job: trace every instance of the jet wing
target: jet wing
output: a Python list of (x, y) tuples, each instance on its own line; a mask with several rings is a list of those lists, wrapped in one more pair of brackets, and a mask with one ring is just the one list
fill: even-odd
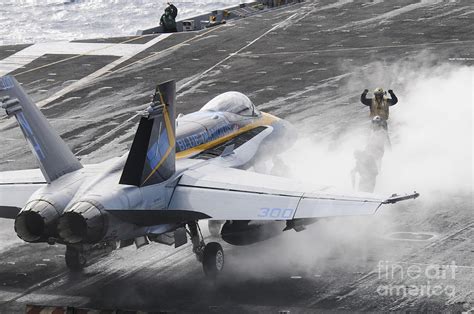
[(40, 169), (32, 169), (28, 170), (23, 170), (0, 172), (0, 218), (14, 219), (23, 206), (24, 206), (31, 195), (38, 189), (46, 184), (44, 177)]
[(215, 220), (290, 220), (294, 219), (362, 215), (373, 215), (381, 205), (387, 203), (393, 203), (410, 198), (416, 198), (419, 193), (403, 196), (393, 195), (387, 198), (379, 197), (372, 194), (362, 193), (347, 195), (337, 195), (324, 188), (314, 190), (293, 180), (236, 169), (220, 167), (212, 164), (199, 168), (186, 171), (178, 182), (172, 197), (169, 208), (171, 210), (183, 210), (203, 213)]

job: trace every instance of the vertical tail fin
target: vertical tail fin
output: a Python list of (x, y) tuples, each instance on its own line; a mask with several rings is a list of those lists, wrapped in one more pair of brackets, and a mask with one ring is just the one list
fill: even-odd
[(55, 130), (51, 126), (45, 117), (27, 94), (13, 76), (4, 76), (0, 78), (0, 102), (9, 117), (14, 115), (38, 162), (42, 172), (47, 182), (51, 182), (65, 174), (69, 173), (82, 168), (81, 164)]
[(145, 186), (163, 182), (170, 178), (175, 172), (175, 110), (176, 88), (175, 81), (168, 81), (157, 86), (154, 94), (152, 103), (148, 110), (148, 116), (141, 119), (136, 133), (119, 183), (140, 186)]

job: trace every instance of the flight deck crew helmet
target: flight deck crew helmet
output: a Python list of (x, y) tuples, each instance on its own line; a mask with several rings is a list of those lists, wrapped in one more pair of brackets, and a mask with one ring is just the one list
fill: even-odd
[(384, 94), (384, 90), (383, 89), (379, 87), (380, 88), (376, 88), (374, 91), (374, 95), (382, 95)]

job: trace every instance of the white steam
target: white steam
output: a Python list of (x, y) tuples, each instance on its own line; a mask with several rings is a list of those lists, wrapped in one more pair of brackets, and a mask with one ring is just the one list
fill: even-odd
[[(359, 95), (364, 88), (374, 89), (379, 86), (393, 89), (400, 101), (391, 110), (389, 127), (392, 149), (386, 149), (376, 186), (375, 193), (386, 196), (395, 193), (411, 192), (415, 189), (422, 194), (418, 200), (384, 207), (374, 216), (339, 218), (319, 221), (303, 232), (286, 231), (283, 236), (244, 249), (236, 256), (232, 266), (242, 280), (249, 277), (272, 278), (276, 275), (287, 276), (297, 275), (310, 276), (322, 274), (323, 278), (335, 268), (336, 272), (366, 272), (372, 261), (388, 259), (398, 260), (406, 253), (403, 249), (394, 251), (394, 242), (388, 245), (384, 236), (395, 231), (444, 232), (447, 225), (457, 224), (472, 216), (471, 196), (472, 192), (472, 117), (473, 67), (440, 62), (426, 53), (389, 65), (378, 62), (354, 69), (349, 69), (353, 76), (339, 89)], [(280, 155), (286, 163), (290, 177), (310, 182), (315, 185), (331, 185), (343, 193), (352, 189), (350, 173), (355, 164), (354, 151), (365, 147), (370, 131), (368, 108), (360, 104), (360, 115), (351, 110), (358, 104), (352, 104), (346, 109), (336, 106), (328, 106), (327, 112), (322, 112), (337, 125), (330, 133), (325, 134), (313, 125), (298, 125), (305, 133), (290, 150)], [(339, 117), (335, 110), (341, 110), (339, 115), (343, 121), (357, 120), (359, 122), (339, 124), (333, 117)], [(253, 269), (249, 276), (248, 269)]]
[(446, 193), (467, 192), (472, 191), (472, 107), (473, 67), (459, 67), (442, 66), (436, 69), (419, 73), (417, 78), (406, 87), (401, 106), (393, 116), (393, 126), (396, 139), (391, 153), (386, 154), (384, 167), (380, 177), (378, 186), (378, 190), (397, 189), (414, 187), (421, 191)]
[[(425, 54), (412, 60), (388, 66), (378, 63), (367, 66), (361, 71), (354, 71), (354, 79), (341, 89), (355, 90), (356, 94), (364, 89), (358, 82), (361, 76), (370, 78), (365, 86), (393, 88), (399, 100), (398, 104), (392, 107), (389, 123), (389, 132), (392, 144), (392, 149), (386, 149), (377, 181), (375, 193), (388, 194), (395, 192), (410, 192), (415, 189), (420, 192), (467, 193), (472, 192), (472, 114), (473, 68), (468, 66), (457, 66), (450, 64), (429, 65)], [(369, 122), (362, 127), (351, 127), (335, 137), (325, 136), (326, 140), (322, 140), (319, 134), (304, 135), (289, 152), (284, 154), (285, 160), (290, 168), (291, 177), (300, 178), (314, 183), (332, 185), (344, 190), (351, 189), (350, 172), (355, 163), (353, 153), (357, 149), (364, 149), (368, 138)], [(361, 105), (361, 111), (369, 111)], [(361, 119), (355, 115), (354, 119)]]

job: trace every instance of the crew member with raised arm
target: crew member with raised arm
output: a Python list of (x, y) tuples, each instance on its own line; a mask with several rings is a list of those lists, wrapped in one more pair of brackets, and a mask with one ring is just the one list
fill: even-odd
[(365, 105), (370, 107), (370, 118), (373, 118), (377, 116), (381, 117), (383, 129), (387, 129), (387, 121), (389, 117), (389, 107), (395, 105), (398, 101), (398, 99), (394, 93), (393, 90), (389, 89), (388, 92), (391, 98), (385, 97), (386, 93), (382, 88), (378, 88), (374, 90), (374, 98), (367, 98), (368, 89), (365, 89), (361, 96), (360, 101)]

